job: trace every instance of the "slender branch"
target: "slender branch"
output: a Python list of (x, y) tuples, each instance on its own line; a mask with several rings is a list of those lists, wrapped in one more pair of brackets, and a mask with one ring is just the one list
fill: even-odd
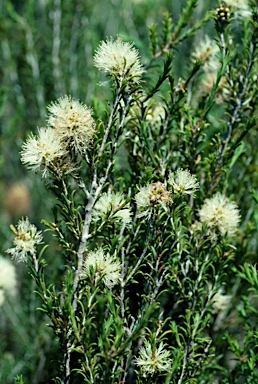
[(145, 246), (143, 250), (141, 255), (136, 264), (128, 276), (125, 281), (125, 284), (127, 284), (133, 276), (142, 262), (147, 252), (149, 244), (150, 236), (152, 226), (152, 222), (150, 219), (148, 222), (148, 226), (147, 235), (146, 237)]
[[(218, 173), (223, 163), (226, 152), (233, 135), (233, 131), (236, 125), (240, 121), (241, 117), (241, 111), (244, 106), (250, 101), (250, 98), (246, 100), (245, 99), (249, 86), (249, 80), (252, 68), (254, 64), (255, 53), (256, 49), (256, 45), (251, 40), (249, 48), (249, 57), (247, 66), (245, 72), (245, 74), (240, 76), (240, 84), (242, 83), (242, 88), (239, 94), (234, 95), (234, 104), (230, 105), (231, 109), (230, 118), (227, 124), (227, 131), (225, 139), (221, 143), (218, 152), (218, 157), (210, 184), (209, 191), (210, 192), (216, 188), (219, 182), (220, 178), (218, 177)], [(226, 49), (225, 38), (223, 32), (220, 35), (221, 47), (224, 58), (226, 54)], [(234, 84), (233, 80), (230, 75), (229, 64), (226, 67), (226, 72), (229, 83), (233, 89)], [(243, 78), (244, 79), (243, 84), (242, 82)]]
[(188, 343), (184, 350), (184, 355), (183, 364), (180, 377), (178, 383), (179, 384), (181, 384), (183, 381), (184, 376), (186, 369), (188, 357), (189, 351), (189, 346), (190, 340), (188, 340)]

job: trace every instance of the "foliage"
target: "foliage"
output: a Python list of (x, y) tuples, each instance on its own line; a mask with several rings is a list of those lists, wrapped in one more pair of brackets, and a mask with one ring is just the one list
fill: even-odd
[[(149, 27), (149, 50), (145, 32), (139, 28), (145, 21), (144, 9), (153, 18), (157, 6), (135, 3), (124, 5), (125, 18), (118, 19), (111, 5), (106, 31), (97, 32), (98, 23), (93, 17), (96, 13), (100, 24), (104, 13), (99, 4), (92, 5), (92, 15), (88, 19), (86, 3), (79, 1), (36, 1), (19, 4), (7, 0), (3, 8), (1, 29), (3, 58), (1, 73), (3, 84), (0, 102), (2, 140), (6, 147), (2, 156), (6, 162), (16, 150), (12, 160), (13, 176), (21, 172), (17, 152), (21, 151), (22, 163), (39, 174), (28, 176), (37, 187), (30, 217), (44, 233), (24, 217), (12, 228), (15, 243), (3, 226), (3, 246), (15, 261), (27, 263), (17, 263), (19, 296), (22, 300), (7, 295), (6, 283), (0, 281), (4, 317), (0, 326), (12, 334), (13, 346), (7, 344), (7, 338), (2, 337), (3, 358), (0, 364), (1, 382), (33, 383), (137, 383), (254, 383), (258, 379), (257, 326), (258, 302), (258, 280), (256, 263), (258, 218), (257, 165), (257, 47), (258, 19), (256, 3), (241, 1), (235, 6), (228, 0), (214, 8), (213, 2), (186, 0), (174, 13), (168, 12)], [(13, 29), (19, 36), (20, 42), (3, 37)], [(22, 146), (26, 131), (34, 132)], [(128, 41), (130, 34), (141, 54)], [(7, 90), (7, 84), (15, 85), (11, 94)], [(2, 171), (3, 181), (9, 175), (7, 169)], [(94, 65), (105, 71), (108, 75), (97, 72)], [(44, 199), (46, 203), (37, 210), (37, 204)], [(45, 119), (46, 104), (58, 99), (48, 107)], [(17, 211), (6, 220), (16, 219)], [(36, 132), (36, 125), (47, 127)], [(17, 142), (11, 152), (12, 140)], [(110, 34), (112, 20), (115, 26)], [(8, 63), (9, 76), (4, 65)], [(127, 26), (128, 14), (132, 16)]]

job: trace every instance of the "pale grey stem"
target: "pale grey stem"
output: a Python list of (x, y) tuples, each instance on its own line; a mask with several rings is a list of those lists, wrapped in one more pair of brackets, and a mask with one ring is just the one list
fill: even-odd
[(206, 356), (208, 355), (209, 350), (212, 343), (212, 338), (208, 343), (204, 350), (203, 354), (202, 355), (199, 359), (199, 361), (192, 374), (192, 377), (194, 377), (199, 368), (204, 361)]
[[(212, 297), (216, 289), (216, 284), (218, 280), (219, 276), (220, 275), (216, 275), (215, 277), (215, 281), (213, 286), (209, 291), (207, 301), (205, 306), (202, 311), (200, 315), (200, 319), (202, 319), (205, 314), (206, 311)], [(184, 353), (184, 357), (182, 369), (180, 377), (178, 384), (181, 384), (184, 377), (184, 373), (185, 373), (188, 356), (189, 350), (189, 346), (188, 344), (185, 348)], [(209, 253), (205, 259), (204, 263), (202, 265), (200, 270), (199, 275), (195, 284), (195, 286), (193, 290), (193, 294), (196, 291), (201, 280), (204, 268), (207, 263), (209, 257)], [(196, 304), (196, 298), (193, 302), (192, 307), (192, 311), (193, 311)]]
[(182, 383), (186, 368), (188, 356), (189, 348), (190, 347), (186, 346), (184, 352), (184, 356), (182, 369), (181, 374), (179, 379), (178, 384), (181, 384)]
[(78, 285), (83, 265), (83, 257), (86, 247), (87, 242), (91, 235), (89, 232), (92, 217), (93, 209), (94, 205), (106, 181), (109, 174), (110, 169), (113, 163), (111, 158), (106, 169), (105, 176), (100, 179), (99, 184), (97, 182), (97, 170), (95, 169), (90, 191), (86, 191), (88, 200), (85, 210), (85, 218), (82, 233), (82, 235), (78, 251), (78, 262), (76, 271), (75, 276), (73, 288), (75, 293), (73, 304), (74, 311), (76, 311), (77, 305), (77, 294), (76, 292)]
[[(194, 286), (192, 294), (193, 298), (194, 298), (192, 306), (192, 311), (193, 311), (196, 305), (197, 297), (196, 299), (195, 294), (202, 279), (204, 269), (206, 266), (209, 259), (210, 253), (208, 252), (203, 263), (202, 263), (201, 267), (199, 271), (199, 273)], [(199, 265), (197, 270), (198, 272), (199, 267)]]
[(153, 303), (155, 299), (158, 294), (160, 287), (161, 286), (168, 268), (165, 268), (159, 280), (157, 277), (156, 282), (156, 286), (151, 298), (150, 303), (150, 304), (154, 304)]
[[(248, 63), (244, 76), (241, 73), (240, 78), (244, 79), (244, 80), (241, 92), (238, 94), (234, 93), (234, 98), (236, 105), (232, 106), (233, 112), (227, 124), (228, 131), (227, 133), (227, 137), (221, 142), (218, 155), (218, 160), (215, 167), (215, 171), (210, 184), (210, 191), (212, 188), (212, 186), (217, 174), (218, 169), (223, 162), (223, 159), (226, 153), (229, 144), (232, 137), (235, 124), (240, 121), (241, 117), (241, 108), (250, 101), (250, 99), (244, 100), (244, 98), (248, 90), (249, 84), (249, 78), (254, 62), (255, 46), (251, 41), (250, 46), (250, 51)], [(222, 32), (220, 36), (223, 57), (227, 56), (226, 55), (226, 49), (225, 38)], [(229, 65), (226, 66), (226, 72), (228, 76), (228, 80), (233, 90), (234, 83), (230, 76)]]
[(17, 70), (13, 61), (12, 60), (12, 55), (9, 43), (7, 39), (4, 39), (1, 44), (3, 56), (3, 58), (6, 62), (7, 63), (3, 66), (7, 68), (8, 68), (7, 73), (8, 76), (10, 76), (11, 83), (17, 97), (17, 100), (20, 105), (24, 106), (25, 104), (25, 99), (24, 95), (22, 91), (22, 88), (20, 84), (18, 75)]
[(55, 92), (57, 96), (61, 96), (64, 92), (64, 89), (62, 79), (62, 72), (60, 66), (60, 56), (61, 34), (61, 15), (62, 17), (61, 8), (61, 0), (54, 0), (53, 21), (53, 35), (52, 58), (53, 66), (54, 84)]
[(103, 154), (104, 150), (107, 140), (110, 130), (112, 126), (117, 109), (118, 105), (119, 105), (121, 94), (120, 96), (121, 85), (122, 87), (122, 83), (121, 80), (117, 91), (117, 92), (112, 109), (110, 115), (109, 119), (105, 132), (102, 142), (99, 152), (98, 156), (101, 157)]
[[(85, 217), (83, 226), (81, 239), (78, 250), (77, 257), (77, 268), (75, 274), (73, 287), (74, 295), (73, 303), (72, 304), (74, 312), (76, 311), (77, 307), (78, 299), (78, 295), (77, 290), (83, 266), (84, 254), (86, 247), (87, 242), (91, 235), (89, 232), (93, 212), (93, 208), (98, 197), (108, 177), (111, 168), (113, 163), (113, 158), (110, 158), (108, 164), (106, 168), (105, 174), (98, 182), (97, 168), (95, 167), (94, 171), (93, 178), (90, 189), (88, 191), (85, 185), (81, 180), (80, 185), (83, 189), (86, 195), (87, 199), (87, 203), (85, 209)], [(102, 141), (100, 149), (98, 155), (100, 159), (103, 154), (110, 130), (112, 126), (120, 99), (120, 89), (119, 88), (113, 105), (106, 130), (105, 134)], [(66, 377), (68, 377), (70, 373), (70, 353), (71, 352), (67, 351), (66, 358)], [(71, 327), (67, 334), (68, 341), (67, 346), (70, 342), (70, 338), (72, 333), (72, 329)], [(125, 120), (125, 112), (124, 112), (122, 120), (119, 125), (120, 130)], [(117, 146), (117, 141), (115, 141), (113, 149), (115, 150)], [(121, 87), (122, 83), (121, 82), (120, 86)]]
[[(140, 226), (139, 224), (134, 232), (133, 238), (131, 240), (128, 245), (126, 249), (126, 255), (128, 254), (132, 244), (133, 244), (134, 241), (137, 237), (140, 227)], [(135, 224), (136, 219), (136, 215), (134, 221)]]
[(90, 191), (87, 193), (88, 200), (87, 204), (85, 208), (85, 218), (82, 233), (82, 235), (78, 251), (78, 263), (75, 275), (74, 283), (73, 287), (75, 294), (73, 304), (74, 311), (76, 311), (77, 305), (77, 295), (76, 291), (78, 286), (80, 275), (82, 270), (83, 262), (83, 256), (86, 248), (86, 244), (88, 239), (89, 231), (92, 215), (93, 207), (97, 197), (101, 190), (102, 186), (97, 184), (97, 173), (96, 169), (95, 169)]
[[(65, 376), (63, 380), (62, 379), (62, 384), (69, 384), (70, 382), (69, 375), (70, 377), (70, 353), (68, 350), (65, 357), (66, 361), (65, 359)], [(68, 343), (67, 346), (68, 348)]]
[(78, 55), (76, 51), (76, 49), (78, 41), (78, 33), (80, 25), (79, 24), (79, 18), (78, 16), (80, 11), (79, 10), (79, 5), (77, 5), (74, 16), (73, 17), (73, 21), (71, 33), (70, 46), (70, 61), (69, 65), (70, 73), (70, 85), (71, 93), (75, 95), (76, 94), (78, 93), (78, 84), (77, 67)]
[(32, 257), (34, 265), (35, 270), (38, 274), (39, 269), (38, 264), (38, 260), (34, 252), (32, 255)]
[[(32, 258), (34, 266), (34, 268), (37, 274), (39, 273), (39, 265), (38, 260), (36, 254), (36, 252), (32, 254)], [(43, 296), (46, 301), (47, 301), (47, 296), (44, 290), (43, 292)]]
[(45, 100), (44, 96), (43, 87), (41, 83), (41, 79), (39, 65), (38, 57), (35, 48), (34, 40), (32, 32), (30, 27), (25, 20), (21, 23), (24, 25), (26, 34), (27, 47), (27, 51), (26, 55), (27, 61), (30, 64), (32, 71), (36, 93), (36, 97), (39, 109), (40, 117), (43, 120), (45, 117)]
[(91, 368), (89, 364), (89, 362), (85, 349), (84, 345), (82, 345), (83, 350), (84, 354), (84, 356), (87, 368), (90, 375), (90, 376), (91, 383), (95, 383), (94, 382), (93, 376)]
[(121, 370), (123, 373), (123, 377), (121, 381), (119, 382), (122, 383), (126, 383), (126, 378), (128, 374), (129, 363), (131, 358), (132, 358), (132, 354), (131, 350), (132, 342), (128, 345), (127, 351), (128, 349), (128, 354), (127, 352), (126, 357), (125, 368), (121, 367), (122, 368)]
[(125, 257), (124, 246), (121, 251), (121, 259), (122, 263), (121, 270), (121, 281), (122, 279), (121, 288), (120, 296), (121, 310), (121, 316), (123, 320), (123, 321), (125, 325), (125, 313), (124, 298), (124, 294), (125, 280), (124, 282), (125, 274)]
[[(97, 168), (95, 167), (93, 176), (93, 180), (89, 191), (85, 188), (84, 188), (87, 198), (87, 204), (85, 208), (85, 218), (82, 233), (81, 239), (78, 251), (78, 262), (73, 285), (74, 293), (73, 307), (75, 312), (77, 307), (77, 289), (83, 265), (83, 257), (86, 247), (87, 241), (91, 236), (89, 232), (92, 217), (93, 209), (95, 203), (107, 179), (114, 160), (111, 157), (106, 168), (105, 175), (97, 182)], [(104, 150), (108, 137), (117, 109), (118, 104), (120, 99), (120, 90), (122, 85), (122, 81), (117, 91), (117, 94), (110, 115), (108, 123), (105, 134), (102, 141), (100, 149), (98, 155), (99, 159), (103, 154)], [(119, 128), (124, 124), (125, 112), (124, 112), (122, 120), (120, 123)], [(114, 148), (118, 147), (117, 146), (117, 140), (114, 144)]]
[(149, 234), (146, 242), (146, 245), (141, 255), (136, 264), (130, 273), (125, 281), (125, 284), (127, 284), (133, 276), (142, 262), (145, 256), (148, 249), (149, 241)]
[(211, 289), (209, 290), (207, 300), (205, 305), (200, 315), (200, 319), (202, 319), (205, 314), (208, 307), (211, 301), (212, 297), (213, 296), (215, 291), (216, 291), (217, 286), (217, 282), (219, 278), (219, 277), (218, 273), (215, 277), (215, 281)]
[(34, 38), (30, 27), (26, 19), (22, 17), (13, 9), (12, 10), (15, 18), (21, 25), (25, 31), (26, 42), (27, 44), (26, 55), (26, 59), (31, 68), (35, 87), (36, 97), (37, 102), (39, 110), (40, 118), (43, 120), (45, 116), (45, 100), (44, 96), (43, 87), (41, 83), (41, 78), (40, 73), (38, 56), (35, 47)]
[[(77, 307), (78, 297), (77, 290), (83, 265), (83, 257), (88, 237), (90, 224), (91, 220), (93, 207), (97, 196), (97, 192), (99, 193), (101, 189), (98, 187), (96, 179), (97, 179), (96, 168), (95, 170), (91, 186), (91, 190), (89, 192), (87, 191), (88, 202), (85, 209), (85, 218), (83, 228), (81, 241), (79, 246), (78, 255), (78, 263), (75, 275), (73, 287), (74, 293), (74, 297), (72, 305), (75, 313)], [(66, 377), (62, 383), (69, 383), (69, 379), (66, 378), (70, 376), (70, 353), (67, 349), (65, 360)], [(67, 333), (67, 340), (68, 338), (67, 347), (69, 345), (72, 332), (72, 326)]]
[[(85, 56), (83, 60), (85, 60), (85, 67), (89, 68), (93, 68), (93, 62), (92, 58), (94, 54), (92, 45), (90, 29), (90, 24), (87, 16), (83, 16), (81, 19), (81, 27), (83, 31), (84, 52)], [(90, 99), (93, 94), (95, 94), (96, 81), (93, 80), (93, 70), (88, 73), (89, 78), (89, 82), (88, 82), (85, 96), (86, 100)]]

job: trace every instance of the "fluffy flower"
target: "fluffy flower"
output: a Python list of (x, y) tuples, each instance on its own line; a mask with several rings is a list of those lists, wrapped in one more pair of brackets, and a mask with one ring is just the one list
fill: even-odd
[[(144, 104), (146, 120), (150, 126), (159, 125), (163, 122), (166, 116), (165, 107), (166, 107), (164, 103), (163, 103), (158, 99), (152, 100), (148, 99)], [(133, 116), (133, 120), (134, 118), (138, 118), (141, 113), (141, 109), (138, 103), (139, 102), (132, 102), (128, 117), (129, 121)], [(140, 97), (144, 97), (147, 95), (143, 92), (139, 93), (138, 92), (139, 99)], [(123, 100), (121, 104), (123, 105)]]
[(174, 193), (179, 193), (193, 195), (195, 194), (193, 193), (199, 189), (199, 182), (197, 182), (197, 180), (195, 176), (190, 174), (189, 170), (186, 170), (180, 169), (175, 172), (170, 172), (168, 178), (168, 183), (173, 187)]
[(155, 124), (160, 124), (163, 118), (164, 120), (165, 116), (165, 111), (164, 106), (160, 103), (157, 102), (150, 107), (147, 112), (146, 119), (149, 122), (154, 125)]
[(216, 193), (212, 198), (205, 199), (204, 203), (199, 212), (200, 221), (207, 224), (208, 233), (213, 234), (220, 233), (218, 234), (225, 235), (226, 233), (230, 236), (235, 235), (237, 229), (240, 221), (240, 214), (238, 209), (236, 203), (231, 201), (220, 193)]
[(40, 128), (38, 131), (38, 136), (31, 135), (23, 145), (21, 153), (21, 159), (22, 163), (26, 165), (30, 169), (35, 172), (42, 171), (42, 176), (45, 177), (49, 174), (49, 167), (57, 162), (58, 160), (67, 155), (67, 152), (60, 140), (57, 134), (53, 129), (49, 128)]
[(115, 40), (112, 38), (109, 40), (101, 42), (97, 50), (93, 59), (94, 64), (98, 69), (116, 76), (120, 78), (129, 77), (131, 81), (135, 82), (135, 83), (139, 82), (139, 79), (144, 71), (143, 67), (140, 63), (138, 50), (134, 48), (132, 43), (127, 42), (123, 42), (121, 37), (119, 37)]
[[(228, 88), (228, 83), (225, 77), (222, 77), (219, 83), (219, 86), (214, 99), (217, 104), (221, 104), (230, 97), (230, 91)], [(210, 94), (216, 81), (217, 77), (217, 73), (215, 72), (208, 72), (206, 76), (206, 77), (201, 84), (200, 89), (201, 93)]]
[(115, 257), (110, 255), (109, 253), (105, 254), (102, 248), (100, 248), (96, 251), (92, 251), (88, 253), (83, 266), (82, 278), (84, 275), (89, 276), (93, 268), (95, 274), (95, 278), (96, 282), (99, 278), (102, 278), (104, 283), (107, 287), (107, 288), (111, 289), (118, 283), (121, 276), (121, 263), (117, 261)]
[(213, 327), (214, 330), (217, 331), (225, 326), (225, 322), (230, 304), (232, 300), (232, 295), (226, 295), (222, 294), (224, 293), (222, 288), (220, 288), (217, 293), (216, 293), (212, 299), (213, 308), (212, 311), (213, 314), (216, 315), (215, 320)]
[(116, 222), (121, 222), (125, 225), (128, 225), (131, 221), (131, 213), (129, 205), (125, 200), (123, 193), (117, 193), (110, 191), (106, 192), (108, 193), (103, 193), (99, 199), (96, 203), (93, 212), (93, 219), (97, 221), (99, 219), (104, 220), (108, 218), (113, 218)]
[(223, 1), (225, 5), (225, 6), (230, 8), (234, 13), (234, 16), (237, 18), (247, 18), (251, 17), (252, 14), (248, 3), (248, 0), (225, 0)]
[(232, 299), (232, 295), (225, 295), (223, 294), (223, 290), (221, 287), (213, 297), (212, 301), (213, 305), (213, 313), (215, 314), (219, 312), (224, 312), (228, 307)]
[(95, 129), (95, 124), (91, 114), (91, 109), (78, 101), (73, 99), (69, 96), (65, 96), (60, 98), (54, 103), (48, 106), (49, 115), (48, 116), (48, 124), (55, 130), (64, 146), (65, 143), (66, 148), (82, 154), (86, 151), (93, 136)]
[(42, 242), (42, 238), (41, 231), (37, 231), (36, 226), (30, 223), (27, 217), (26, 219), (22, 218), (18, 223), (17, 228), (11, 226), (12, 231), (14, 232), (15, 236), (13, 243), (15, 247), (11, 248), (6, 251), (16, 262), (27, 261), (29, 255), (36, 255), (36, 246)]
[(135, 195), (135, 199), (137, 207), (138, 213), (137, 217), (149, 216), (151, 212), (151, 208), (156, 205), (160, 204), (164, 206), (165, 205), (172, 202), (172, 200), (170, 196), (171, 194), (166, 188), (164, 184), (160, 182), (155, 182), (157, 183), (149, 184), (146, 186), (139, 188), (139, 192)]
[(205, 72), (210, 71), (216, 71), (220, 68), (220, 63), (217, 57), (216, 58), (217, 53), (218, 55), (219, 49), (214, 40), (211, 40), (208, 35), (205, 35), (204, 39), (202, 40), (193, 52), (191, 57), (195, 60), (200, 60), (203, 64), (203, 68)]
[(162, 341), (158, 347), (152, 347), (149, 341), (144, 340), (144, 346), (140, 347), (139, 353), (139, 357), (135, 359), (135, 364), (139, 366), (141, 370), (144, 375), (152, 375), (157, 372), (165, 371), (169, 371), (171, 365), (170, 352), (164, 348)]
[(1, 256), (0, 257), (0, 306), (2, 305), (6, 297), (14, 296), (16, 292), (16, 276), (15, 269), (12, 263), (7, 259)]

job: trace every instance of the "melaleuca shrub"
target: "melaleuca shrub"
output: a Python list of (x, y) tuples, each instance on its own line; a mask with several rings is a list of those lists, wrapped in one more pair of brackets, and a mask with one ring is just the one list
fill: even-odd
[[(257, 252), (257, 196), (256, 187), (257, 171), (256, 130), (257, 74), (257, 9), (246, 1), (225, 1), (199, 19), (194, 19), (197, 1), (188, 0), (177, 22), (168, 15), (164, 17), (163, 30), (151, 26), (149, 62), (143, 62), (133, 43), (125, 41), (119, 36), (101, 42), (93, 57), (94, 66), (100, 70), (100, 80), (106, 77), (102, 85), (113, 91), (103, 110), (97, 102), (94, 108), (86, 105), (66, 94), (49, 106), (45, 127), (27, 138), (21, 149), (21, 161), (30, 170), (42, 176), (50, 192), (57, 197), (52, 221), (42, 222), (58, 241), (58, 247), (49, 251), (54, 259), (57, 252), (61, 254), (62, 272), (59, 281), (46, 282), (51, 260), (47, 266), (44, 258), (44, 235), (25, 217), (13, 229), (15, 245), (7, 251), (15, 261), (27, 262), (42, 302), (41, 310), (48, 316), (50, 325), (60, 347), (59, 374), (53, 379), (61, 383), (220, 383), (256, 382), (257, 378), (257, 301), (251, 293), (258, 290), (255, 256)], [(181, 54), (182, 77), (177, 76)]]

